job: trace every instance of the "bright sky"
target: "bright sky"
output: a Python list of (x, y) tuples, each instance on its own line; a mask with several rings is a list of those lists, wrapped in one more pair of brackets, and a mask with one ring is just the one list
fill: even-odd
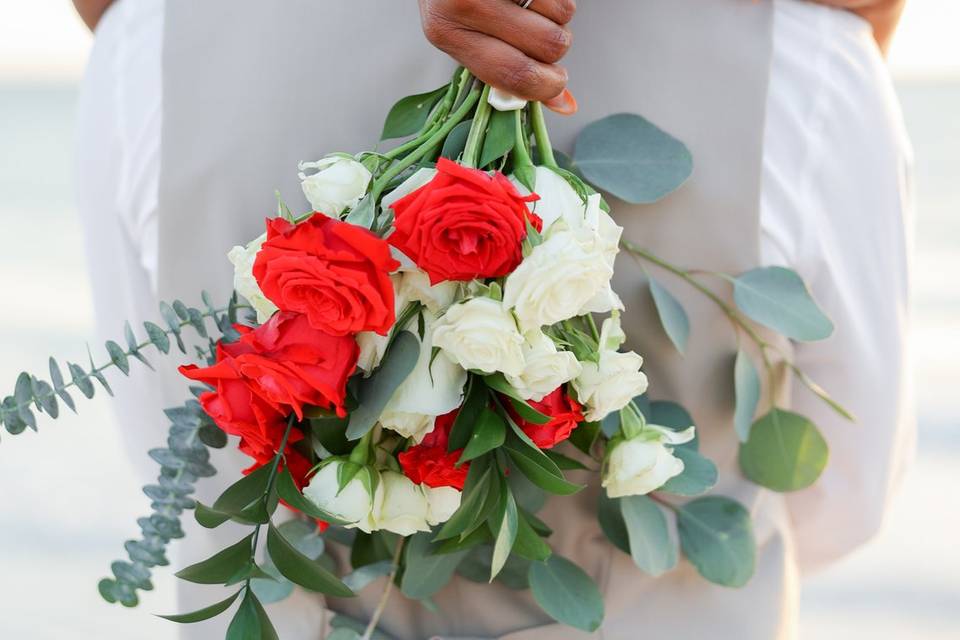
[[(75, 17), (69, 0), (0, 0), (0, 80), (58, 80), (79, 78), (91, 40), (80, 20)], [(891, 55), (891, 64), (898, 75), (960, 75), (960, 0), (909, 0), (906, 14)]]

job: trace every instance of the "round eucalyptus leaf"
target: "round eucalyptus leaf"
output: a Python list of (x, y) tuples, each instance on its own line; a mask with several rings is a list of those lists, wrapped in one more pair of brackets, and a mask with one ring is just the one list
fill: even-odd
[(735, 430), (742, 443), (748, 440), (754, 416), (756, 412), (760, 397), (761, 389), (759, 376), (755, 366), (748, 355), (742, 350), (738, 350), (735, 361), (734, 368), (735, 408), (734, 420)]
[(683, 552), (705, 579), (724, 586), (739, 587), (747, 583), (755, 569), (755, 544), (749, 512), (736, 501), (718, 496), (709, 496), (692, 501), (677, 510), (679, 536)]
[(689, 319), (685, 310), (680, 303), (669, 291), (653, 278), (649, 278), (649, 288), (662, 326), (677, 350), (682, 356), (685, 352), (686, 346), (690, 331)]
[(747, 442), (741, 445), (739, 455), (740, 466), (745, 476), (757, 484), (779, 492), (797, 491), (813, 484), (819, 477), (828, 462), (829, 450), (826, 441), (811, 421), (802, 415), (774, 408), (754, 424)]
[(599, 628), (604, 616), (604, 605), (602, 596), (594, 581), (577, 565), (554, 553), (545, 562), (531, 562), (528, 577), (531, 591), (536, 601), (546, 613), (559, 622), (585, 631), (592, 632)]
[(621, 513), (628, 533), (630, 552), (636, 566), (646, 573), (654, 576), (658, 576), (673, 568), (677, 562), (677, 551), (674, 540), (670, 537), (666, 518), (660, 507), (647, 496), (627, 496), (619, 499)]
[(695, 496), (702, 495), (715, 486), (718, 478), (718, 471), (716, 465), (709, 459), (701, 455), (695, 450), (678, 446), (674, 451), (674, 455), (684, 463), (684, 469), (682, 473), (668, 480), (659, 490), (671, 494), (685, 496)]
[(655, 202), (681, 186), (691, 174), (693, 166), (692, 157), (686, 146), (639, 115), (622, 113), (609, 116), (588, 125), (579, 135), (575, 144), (574, 163), (586, 179), (597, 187), (629, 203), (642, 204)]
[(817, 305), (801, 277), (795, 271), (782, 267), (773, 266), (753, 269), (734, 278), (734, 300), (738, 308), (753, 320), (776, 331), (784, 336), (801, 341), (816, 341), (829, 337), (833, 331), (833, 323)]

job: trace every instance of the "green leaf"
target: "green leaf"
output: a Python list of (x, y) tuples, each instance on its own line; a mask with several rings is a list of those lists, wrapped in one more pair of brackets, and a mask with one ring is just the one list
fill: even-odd
[(157, 325), (148, 321), (143, 323), (144, 328), (151, 342), (161, 353), (166, 354), (169, 352), (170, 346), (170, 341), (165, 331)]
[(320, 519), (331, 524), (341, 525), (350, 524), (327, 513), (304, 496), (297, 487), (289, 471), (285, 469), (277, 476), (276, 484), (277, 492), (280, 498), (293, 508), (313, 518)]
[(326, 570), (317, 562), (304, 555), (293, 546), (271, 523), (268, 530), (267, 545), (270, 556), (280, 573), (293, 582), (310, 590), (338, 597), (350, 597), (356, 595), (335, 576)]
[(795, 271), (782, 267), (772, 266), (757, 268), (746, 272), (733, 279), (734, 291), (734, 301), (739, 309), (751, 319), (789, 338), (804, 341), (813, 341), (825, 339), (833, 333), (833, 324), (815, 302), (801, 277)]
[(225, 490), (212, 506), (214, 510), (233, 515), (245, 512), (249, 507), (262, 500), (266, 492), (272, 470), (270, 465), (265, 465), (243, 477)]
[(584, 422), (574, 429), (569, 438), (570, 443), (586, 455), (591, 455), (593, 447), (600, 433), (601, 426), (600, 422), (595, 421), (593, 422)]
[(518, 534), (518, 513), (517, 506), (511, 491), (507, 488), (505, 479), (502, 484), (502, 496), (492, 530), (496, 533), (491, 565), (490, 579), (491, 583), (503, 568), (512, 550)]
[(279, 637), (260, 601), (257, 599), (255, 594), (251, 594), (258, 617), (260, 628), (260, 640), (279, 640)]
[(226, 640), (261, 640), (260, 621), (257, 608), (255, 604), (255, 597), (251, 591), (247, 590), (244, 597), (227, 630), (226, 636)]
[(230, 514), (220, 512), (197, 502), (195, 508), (194, 516), (198, 523), (202, 526), (209, 529), (215, 528), (230, 520)]
[(784, 492), (796, 491), (810, 486), (818, 479), (827, 463), (829, 455), (828, 445), (818, 430), (808, 418), (795, 413), (774, 408), (753, 425), (748, 441), (740, 446), (739, 459), (741, 469), (746, 477), (756, 483), (775, 491)]
[(671, 494), (685, 496), (695, 496), (702, 495), (715, 486), (718, 478), (718, 472), (715, 464), (710, 460), (692, 449), (681, 447), (676, 447), (673, 454), (684, 463), (684, 469), (682, 473), (669, 479), (659, 490)]
[(526, 514), (520, 513), (518, 520), (518, 524), (516, 538), (513, 548), (513, 553), (523, 558), (534, 561), (542, 561), (547, 559), (552, 553), (552, 549), (535, 530), (530, 523)]
[(684, 309), (678, 300), (665, 288), (650, 276), (649, 281), (650, 291), (662, 326), (677, 350), (682, 355), (684, 355), (690, 331), (689, 319)]
[(755, 544), (749, 512), (736, 501), (718, 496), (709, 496), (689, 502), (677, 511), (679, 536), (683, 552), (703, 577), (710, 581), (724, 586), (739, 587), (745, 585), (753, 574), (755, 563)]
[(400, 585), (402, 593), (412, 599), (422, 600), (430, 597), (437, 593), (448, 583), (457, 567), (467, 552), (463, 551), (446, 554), (437, 554), (436, 545), (430, 541), (430, 532), (420, 532), (408, 539), (405, 550), (405, 568)]
[(550, 422), (552, 418), (533, 408), (528, 402), (518, 395), (517, 391), (509, 384), (501, 373), (498, 373), (484, 377), (484, 381), (490, 389), (506, 396), (522, 419), (533, 424), (546, 424)]
[(464, 150), (472, 123), (472, 118), (459, 123), (454, 127), (448, 135), (444, 143), (441, 153), (441, 157), (457, 161)]
[(355, 570), (342, 579), (345, 585), (357, 594), (374, 581), (390, 574), (393, 568), (393, 564), (391, 560), (384, 560), (363, 566)]
[(351, 209), (345, 219), (347, 223), (369, 229), (371, 228), (376, 218), (377, 209), (377, 205), (373, 196), (368, 194), (360, 200), (356, 206)]
[(749, 356), (742, 350), (738, 350), (734, 367), (735, 407), (734, 424), (736, 432), (741, 442), (746, 442), (749, 437), (751, 428), (760, 398), (761, 389), (759, 375)]
[(348, 455), (354, 447), (347, 439), (346, 435), (347, 419), (335, 417), (325, 417), (323, 418), (314, 418), (309, 421), (312, 435), (319, 444), (328, 452), (335, 455)]
[(579, 461), (559, 453), (551, 449), (542, 451), (561, 471), (570, 470), (586, 470), (589, 468)]
[(677, 562), (677, 551), (674, 543), (669, 534), (666, 517), (659, 506), (646, 496), (627, 496), (619, 499), (620, 507), (629, 540), (630, 553), (637, 567), (653, 576), (659, 576), (673, 568)]
[(76, 407), (73, 399), (70, 395), (64, 388), (64, 379), (60, 367), (55, 359), (52, 356), (49, 360), (49, 368), (51, 380), (55, 391), (62, 401), (76, 414)]
[[(451, 538), (459, 535), (462, 539), (476, 528), (485, 518), (484, 508), (487, 503), (492, 487), (499, 486), (498, 479), (492, 477), (492, 470), (487, 468), (480, 473), (482, 467), (477, 461), (472, 465), (468, 477), (463, 493), (461, 505), (435, 536), (434, 540), (439, 541)], [(480, 472), (479, 479), (473, 482), (471, 476), (475, 476)]]
[(528, 449), (513, 448), (509, 446), (504, 446), (515, 466), (536, 485), (551, 493), (559, 495), (571, 495), (581, 490), (584, 486), (567, 481), (555, 463), (541, 453), (540, 454), (532, 452)]
[(510, 152), (515, 146), (514, 116), (513, 112), (503, 112), (495, 110), (491, 115), (478, 166), (483, 167), (487, 165)]
[(488, 401), (488, 395), (487, 388), (482, 379), (470, 374), (464, 401), (452, 425), (448, 441), (448, 451), (452, 452), (466, 446), (474, 429), (474, 425), (482, 411), (486, 408)]
[(252, 538), (254, 534), (250, 534), (236, 543), (205, 560), (187, 567), (176, 573), (177, 577), (190, 582), (201, 584), (224, 584), (232, 577), (250, 563)]
[(185, 624), (203, 621), (215, 617), (228, 609), (239, 596), (240, 591), (238, 591), (226, 599), (217, 603), (193, 612), (184, 614), (166, 615), (157, 616), (173, 622)]
[(601, 490), (598, 499), (598, 521), (602, 531), (610, 542), (624, 553), (631, 554), (629, 535), (620, 506), (619, 499), (609, 497), (605, 490)]
[(364, 436), (376, 423), (393, 394), (414, 369), (419, 356), (420, 344), (416, 336), (408, 331), (401, 331), (383, 358), (383, 364), (368, 378), (362, 381), (357, 395), (359, 406), (351, 413), (347, 430), (347, 439), (356, 440)]
[(381, 135), (381, 140), (405, 137), (417, 133), (425, 124), (433, 107), (441, 98), (447, 90), (447, 85), (429, 92), (405, 97), (394, 104), (387, 115)]
[(528, 577), (531, 591), (536, 601), (546, 613), (559, 622), (585, 631), (592, 632), (599, 628), (604, 616), (604, 606), (602, 597), (594, 581), (578, 566), (557, 554), (553, 554), (550, 558), (543, 562), (535, 562), (530, 565)]
[(499, 415), (489, 408), (484, 408), (474, 426), (473, 432), (459, 460), (458, 464), (474, 459), (500, 446), (504, 443), (506, 431), (506, 425), (504, 421)]
[(595, 186), (629, 203), (642, 204), (655, 202), (681, 186), (692, 173), (693, 160), (686, 146), (639, 115), (629, 114), (615, 114), (589, 124), (579, 135), (575, 144), (574, 163), (585, 178)]
[(200, 426), (197, 432), (197, 436), (203, 444), (209, 447), (217, 449), (225, 447), (228, 441), (227, 435), (224, 431), (214, 424), (205, 424)]
[[(676, 403), (667, 401), (648, 402), (648, 408), (644, 413), (648, 423), (666, 427), (675, 431), (684, 431), (694, 424), (693, 418), (682, 406)], [(698, 450), (700, 437), (695, 435), (694, 439), (675, 448), (687, 448)], [(637, 405), (642, 406), (643, 402)]]

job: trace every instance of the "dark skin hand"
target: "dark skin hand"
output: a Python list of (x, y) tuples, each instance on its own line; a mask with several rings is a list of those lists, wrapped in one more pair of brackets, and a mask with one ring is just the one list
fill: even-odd
[(107, 8), (111, 5), (113, 0), (72, 0), (77, 12), (88, 28), (93, 32)]

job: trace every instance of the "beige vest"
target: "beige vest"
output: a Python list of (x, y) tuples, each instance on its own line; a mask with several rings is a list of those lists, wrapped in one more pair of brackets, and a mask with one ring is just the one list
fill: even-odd
[[(262, 232), (262, 220), (276, 210), (272, 191), (279, 188), (294, 209), (306, 207), (296, 180), (296, 163), (336, 150), (358, 151), (374, 145), (387, 108), (400, 96), (437, 87), (447, 80), (453, 65), (422, 39), (414, 0), (167, 0), (164, 63), (159, 285), (161, 298), (192, 297), (200, 287), (227, 296), (232, 272), (223, 256), (230, 247)], [(600, 116), (623, 111), (640, 113), (688, 144), (695, 159), (695, 175), (681, 190), (652, 207), (611, 203), (627, 237), (682, 265), (736, 273), (757, 265), (759, 249), (758, 203), (764, 109), (772, 31), (770, 3), (745, 0), (581, 0), (574, 28), (576, 43), (566, 62), (581, 111), (575, 117), (550, 119), (556, 146), (568, 149), (576, 130)], [(606, 597), (606, 621), (600, 633), (590, 636), (551, 624), (527, 593), (457, 579), (435, 598), (439, 614), (394, 595), (381, 627), (402, 640), (438, 635), (519, 640), (595, 637), (611, 640), (708, 637), (768, 640), (793, 637), (797, 598), (792, 546), (781, 499), (746, 482), (738, 472), (732, 418), (732, 330), (713, 305), (678, 281), (660, 277), (690, 311), (693, 328), (686, 359), (674, 353), (654, 318), (641, 272), (627, 255), (619, 259), (616, 287), (627, 307), (625, 327), (633, 344), (646, 358), (652, 397), (678, 401), (693, 413), (705, 451), (721, 468), (718, 493), (739, 498), (754, 514), (758, 545), (757, 574), (746, 588), (735, 590), (709, 585), (686, 563), (659, 580), (647, 577), (603, 538), (595, 519), (596, 486), (575, 497), (551, 501), (542, 514), (555, 530), (552, 546), (592, 574)], [(376, 603), (380, 589), (372, 585), (357, 599), (331, 602), (332, 608), (366, 620)], [(281, 637), (320, 638), (318, 630)]]

